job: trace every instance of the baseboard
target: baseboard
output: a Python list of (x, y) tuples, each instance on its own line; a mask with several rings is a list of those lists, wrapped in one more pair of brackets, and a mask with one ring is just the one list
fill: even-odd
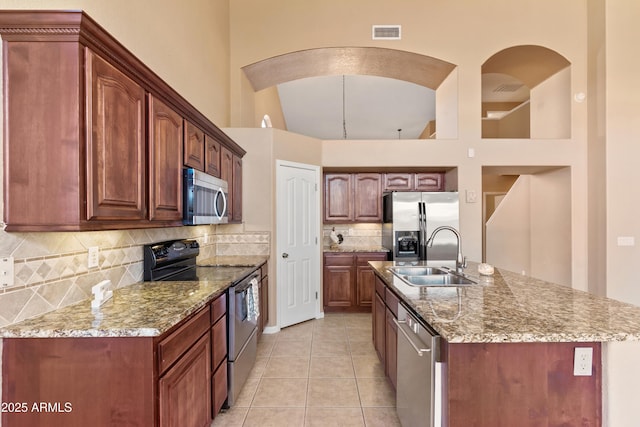
[(325, 317), (324, 314), (323, 310), (322, 312), (319, 312), (316, 316), (315, 318), (317, 319), (321, 319)]
[(280, 332), (280, 327), (276, 326), (268, 326), (264, 328), (263, 333), (264, 334), (274, 334)]

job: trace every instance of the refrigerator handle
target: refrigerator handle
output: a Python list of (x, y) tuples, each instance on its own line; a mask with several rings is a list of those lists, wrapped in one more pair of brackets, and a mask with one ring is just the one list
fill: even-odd
[(418, 203), (419, 205), (419, 214), (418, 218), (419, 222), (419, 260), (426, 260), (426, 209), (425, 202), (422, 201)]

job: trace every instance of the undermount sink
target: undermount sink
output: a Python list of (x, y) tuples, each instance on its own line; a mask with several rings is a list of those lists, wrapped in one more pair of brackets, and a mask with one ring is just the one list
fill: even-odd
[(476, 283), (464, 277), (453, 274), (446, 274), (442, 275), (438, 275), (404, 276), (400, 278), (411, 285), (418, 286), (445, 286), (452, 285), (457, 286), (472, 285)]
[(477, 283), (463, 276), (444, 269), (432, 267), (415, 266), (411, 267), (387, 267), (391, 272), (410, 286), (467, 286), (476, 284)]
[(433, 267), (415, 266), (402, 266), (400, 267), (388, 267), (388, 269), (397, 275), (418, 276), (444, 275), (449, 274), (449, 272), (443, 269)]

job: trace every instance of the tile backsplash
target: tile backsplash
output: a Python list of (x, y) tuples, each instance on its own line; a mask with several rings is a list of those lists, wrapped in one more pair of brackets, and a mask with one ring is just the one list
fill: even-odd
[[(218, 255), (269, 255), (270, 232), (244, 232), (242, 224), (236, 225), (201, 226), (90, 232), (10, 233), (0, 231), (0, 258), (14, 257), (14, 286), (0, 288), (0, 327), (4, 326), (91, 298), (91, 287), (102, 280), (110, 279), (114, 287), (128, 286), (142, 280), (143, 270), (143, 245), (159, 241), (184, 238), (197, 239), (200, 245), (199, 260)], [(95, 268), (88, 269), (88, 247), (99, 247), (99, 265)]]
[(331, 242), (329, 235), (334, 227), (337, 234), (342, 234), (344, 240), (341, 245), (347, 247), (381, 247), (382, 225), (378, 223), (355, 223), (353, 224), (323, 224), (323, 246), (329, 246)]

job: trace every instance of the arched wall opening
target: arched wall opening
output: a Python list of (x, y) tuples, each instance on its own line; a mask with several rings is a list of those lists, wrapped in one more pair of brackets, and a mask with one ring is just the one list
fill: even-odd
[[(303, 50), (272, 57), (241, 68), (257, 97), (273, 97), (278, 94), (272, 87), (303, 79), (328, 76), (376, 76), (411, 83), (435, 91), (435, 103), (434, 110), (438, 125), (436, 129), (435, 120), (425, 120), (424, 128), (418, 138), (434, 138), (445, 139), (458, 138), (458, 111), (457, 76), (456, 65), (433, 57), (400, 50), (372, 47), (332, 47)], [(256, 118), (261, 120), (265, 113), (274, 116), (278, 113), (266, 111), (256, 111)], [(259, 105), (272, 105), (281, 107), (279, 102), (270, 102), (260, 101)]]

